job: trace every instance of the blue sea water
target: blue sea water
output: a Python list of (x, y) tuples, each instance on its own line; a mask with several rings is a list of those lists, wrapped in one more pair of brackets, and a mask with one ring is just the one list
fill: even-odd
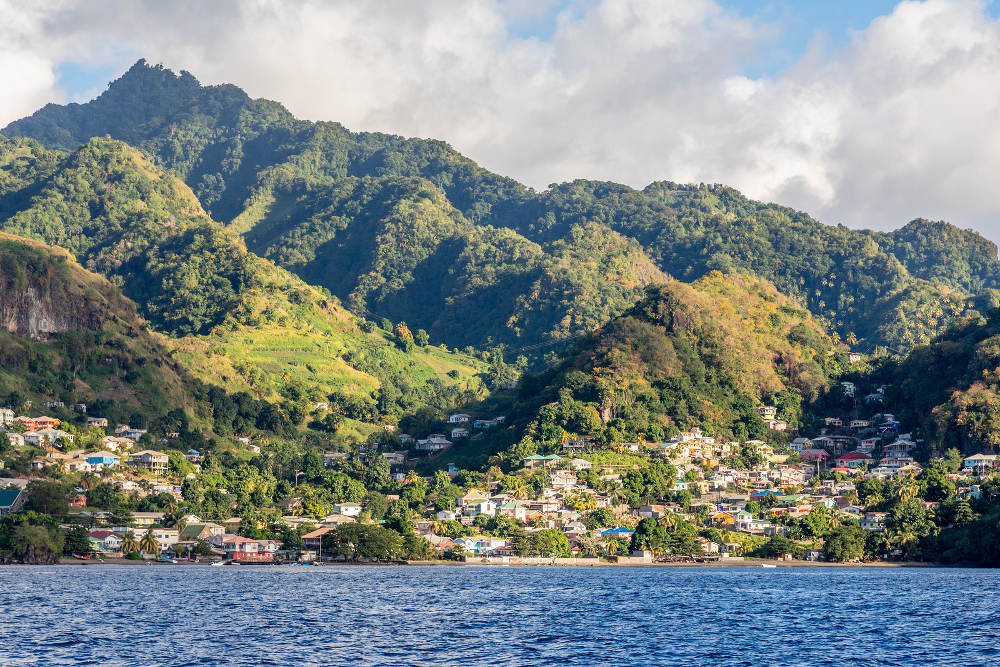
[(326, 567), (65, 566), (61, 567), (0, 567), (0, 665), (707, 665), (983, 665), (1000, 663), (1000, 571), (960, 569), (807, 568), (593, 568), (460, 566)]

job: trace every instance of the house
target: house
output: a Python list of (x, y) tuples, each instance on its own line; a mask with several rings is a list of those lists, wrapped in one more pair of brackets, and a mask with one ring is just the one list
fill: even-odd
[(241, 562), (273, 562), (275, 553), (280, 543), (270, 540), (258, 540), (237, 536), (224, 538), (221, 542), (221, 546), (228, 559)]
[(165, 514), (162, 512), (133, 512), (133, 518), (135, 526), (144, 528), (155, 525), (163, 521)]
[(201, 461), (203, 457), (198, 450), (193, 449), (189, 449), (184, 453), (183, 458), (187, 461), (193, 463), (197, 463)]
[(528, 457), (523, 460), (524, 467), (529, 469), (539, 467), (552, 467), (563, 460), (561, 456), (554, 454), (542, 456), (537, 454)]
[(776, 416), (777, 412), (777, 408), (774, 406), (770, 406), (762, 405), (755, 408), (756, 413), (764, 420), (773, 420)]
[(61, 420), (45, 416), (38, 417), (34, 418), (22, 416), (18, 416), (15, 420), (24, 425), (26, 430), (34, 431), (34, 430), (55, 428), (61, 424)]
[(322, 554), (322, 540), (324, 536), (336, 529), (336, 525), (327, 525), (305, 534), (302, 538), (305, 549), (314, 551), (318, 554)]
[(525, 522), (527, 519), (527, 510), (525, 507), (514, 502), (506, 502), (497, 506), (496, 511), (497, 514), (507, 516), (518, 521)]
[(620, 526), (600, 531), (601, 539), (617, 538), (626, 539), (631, 539), (631, 537), (635, 531)]
[(577, 483), (577, 477), (576, 472), (568, 470), (558, 470), (550, 473), (548, 477), (549, 484), (554, 488), (559, 488), (563, 489), (576, 487)]
[(72, 443), (75, 437), (64, 431), (48, 428), (26, 431), (23, 435), (24, 441), (28, 444), (39, 446), (47, 444), (62, 444), (65, 442)]
[(324, 467), (329, 467), (337, 461), (346, 460), (350, 457), (346, 452), (324, 452), (323, 457), (324, 463)]
[(867, 438), (861, 440), (857, 446), (856, 451), (863, 453), (870, 453), (874, 451), (879, 442), (879, 438)]
[(165, 550), (170, 548), (177, 544), (179, 540), (179, 531), (175, 528), (153, 528), (153, 535), (157, 541), (161, 550)]
[(23, 506), (26, 500), (26, 494), (20, 489), (4, 489), (0, 491), (0, 517), (19, 511)]
[(86, 424), (88, 427), (101, 428), (103, 429), (108, 427), (109, 423), (107, 418), (99, 417), (87, 417)]
[(830, 454), (825, 450), (821, 449), (809, 448), (807, 449), (803, 449), (801, 453), (803, 461), (817, 461), (823, 463), (829, 462)]
[(436, 513), (436, 517), (438, 521), (453, 521), (457, 519), (457, 515), (455, 511), (447, 510), (443, 510)]
[(131, 439), (114, 436), (105, 436), (100, 440), (102, 448), (111, 452), (122, 452), (130, 450), (134, 447), (135, 442)]
[(466, 424), (472, 421), (472, 416), (468, 414), (462, 413), (457, 413), (451, 415), (448, 420), (448, 423), (453, 424)]
[(768, 429), (775, 431), (782, 432), (786, 430), (788, 426), (787, 422), (783, 420), (779, 419), (766, 419), (765, 423)]
[(203, 523), (190, 523), (184, 526), (179, 535), (179, 541), (191, 541), (208, 540), (214, 537), (219, 537), (225, 534), (225, 529), (219, 524), (208, 522)]
[(332, 509), (333, 513), (340, 514), (350, 517), (356, 517), (360, 515), (362, 511), (362, 506), (357, 503), (349, 503), (341, 503), (333, 505)]
[(870, 531), (880, 531), (884, 530), (884, 524), (887, 513), (883, 512), (866, 512), (860, 522), (862, 529)]
[(425, 439), (417, 439), (414, 449), (432, 452), (442, 451), (451, 447), (452, 443), (442, 434), (431, 434)]
[(382, 453), (382, 457), (391, 465), (401, 465), (405, 464), (407, 451), (403, 449), (402, 451), (388, 452)]
[(142, 429), (134, 428), (126, 424), (120, 424), (116, 426), (115, 435), (137, 441), (148, 432), (146, 429)]
[(66, 459), (62, 463), (63, 468), (68, 472), (94, 472), (95, 469), (93, 465), (86, 460), (86, 458), (79, 457)]
[(17, 433), (13, 432), (7, 432), (6, 435), (8, 439), (11, 446), (17, 447), (25, 445), (25, 440), (22, 434)]
[(719, 554), (719, 544), (708, 539), (703, 537), (699, 537), (698, 542), (700, 546), (702, 552), (706, 554)]
[(574, 458), (569, 460), (568, 464), (571, 469), (578, 471), (591, 469), (594, 465), (589, 461), (578, 458)]
[(824, 420), (826, 426), (830, 427), (839, 428), (843, 427), (843, 423), (841, 419), (837, 417), (826, 417)]
[(98, 529), (89, 531), (88, 538), (94, 551), (102, 553), (120, 553), (123, 540), (121, 535), (113, 531), (104, 529)]
[(997, 455), (977, 454), (963, 459), (963, 467), (978, 474), (980, 474), (997, 466)]
[(469, 432), (467, 428), (461, 427), (455, 427), (450, 432), (450, 436), (453, 440), (465, 438), (469, 437)]
[(461, 507), (472, 502), (486, 499), (488, 494), (477, 488), (470, 488), (465, 494), (457, 499), (457, 504)]
[(86, 455), (86, 461), (91, 465), (93, 470), (98, 471), (107, 468), (114, 468), (120, 464), (120, 457), (110, 452), (103, 451), (91, 453)]
[(835, 462), (836, 466), (846, 468), (855, 469), (861, 466), (862, 464), (871, 462), (871, 457), (867, 454), (859, 452), (850, 452), (837, 457)]
[(145, 450), (133, 454), (128, 458), (129, 465), (144, 468), (153, 472), (165, 472), (169, 463), (169, 458), (166, 454), (152, 450)]
[(14, 423), (16, 416), (13, 410), (6, 408), (0, 408), (0, 427), (6, 428), (10, 426)]
[(475, 536), (461, 537), (455, 540), (455, 543), (462, 546), (466, 552), (476, 556), (485, 555), (492, 551), (506, 547), (507, 541), (503, 538), (480, 535)]
[(856, 429), (867, 428), (871, 426), (870, 421), (866, 420), (852, 420), (850, 423), (850, 429)]
[(485, 499), (474, 499), (462, 506), (463, 515), (473, 518), (481, 514), (493, 516), (497, 513), (497, 504), (491, 500)]
[(853, 352), (849, 352), (847, 356), (848, 356), (848, 361), (852, 364), (860, 362), (863, 358), (863, 355), (861, 353)]
[(844, 395), (847, 396), (853, 397), (856, 391), (856, 387), (853, 382), (845, 381), (841, 381), (840, 386)]

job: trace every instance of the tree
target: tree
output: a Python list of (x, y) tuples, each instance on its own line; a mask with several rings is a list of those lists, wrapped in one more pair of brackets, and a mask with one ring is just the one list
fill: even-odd
[(66, 485), (58, 482), (39, 480), (34, 480), (27, 485), (25, 492), (27, 496), (24, 509), (58, 517), (65, 516), (69, 508)]
[(160, 550), (160, 545), (153, 532), (152, 526), (151, 528), (150, 526), (144, 534), (138, 545), (140, 550), (148, 554), (158, 554)]
[(617, 521), (617, 516), (609, 508), (599, 508), (588, 513), (583, 516), (582, 521), (588, 530), (597, 530), (610, 527), (616, 525)]
[(665, 554), (670, 547), (670, 537), (668, 529), (658, 524), (657, 520), (650, 518), (644, 518), (639, 522), (632, 536), (630, 547), (632, 551), (649, 551), (655, 555)]
[(133, 530), (127, 530), (124, 534), (121, 547), (124, 554), (127, 554), (139, 551), (140, 545)]
[(865, 555), (866, 533), (859, 525), (853, 525), (843, 525), (833, 530), (826, 540), (824, 546), (824, 555), (827, 560), (842, 562), (860, 561)]
[(63, 553), (67, 555), (74, 555), (72, 554), (85, 555), (89, 554), (93, 551), (92, 544), (89, 539), (87, 529), (82, 526), (75, 526), (66, 531)]
[(417, 329), (414, 335), (414, 341), (417, 345), (421, 347), (425, 347), (429, 342), (429, 336), (427, 332), (423, 329)]
[(392, 560), (398, 557), (402, 546), (402, 539), (399, 533), (379, 526), (350, 523), (341, 525), (322, 537), (322, 551), (334, 556), (347, 559)]
[(198, 540), (195, 544), (192, 550), (196, 556), (211, 556), (213, 552), (211, 544), (205, 540)]

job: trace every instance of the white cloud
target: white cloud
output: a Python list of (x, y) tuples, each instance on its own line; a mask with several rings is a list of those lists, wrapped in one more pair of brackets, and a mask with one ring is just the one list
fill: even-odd
[[(28, 6), (0, 0), (0, 125), (48, 102), (65, 100), (54, 73), (58, 62), (71, 61), (94, 67), (120, 62), (122, 53), (137, 53), (176, 69), (188, 69), (206, 83), (234, 82), (253, 94), (279, 100), (303, 118), (339, 120), (351, 128), (444, 139), (489, 168), (538, 186), (579, 177), (615, 180), (639, 186), (657, 179), (729, 183), (754, 196), (804, 208), (825, 221), (889, 229), (918, 216), (949, 219), (1000, 240), (1000, 190), (995, 183), (1000, 172), (1000, 28), (980, 0), (906, 1), (856, 34), (846, 47), (832, 52), (820, 43), (791, 67), (765, 77), (746, 77), (746, 65), (773, 47), (778, 27), (736, 15), (711, 0), (582, 0), (572, 3), (483, 0), (276, 2), (63, 2)], [(556, 11), (551, 39), (518, 37), (517, 22), (539, 20)]]

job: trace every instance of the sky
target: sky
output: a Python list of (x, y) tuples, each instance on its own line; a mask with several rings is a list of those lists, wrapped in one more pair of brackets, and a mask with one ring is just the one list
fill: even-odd
[(944, 219), (1000, 242), (1000, 3), (989, 0), (377, 0), (172, 0), (41, 0), (29, 3), (0, 0), (0, 127), (48, 103), (84, 102), (98, 95), (138, 58), (189, 71), (206, 84), (235, 83), (254, 96), (278, 100), (301, 118), (339, 121), (349, 128), (442, 139), (487, 168), (539, 188), (577, 178), (612, 180), (640, 188), (655, 180), (728, 184), (752, 197), (800, 208), (829, 224), (891, 230), (917, 217)]

